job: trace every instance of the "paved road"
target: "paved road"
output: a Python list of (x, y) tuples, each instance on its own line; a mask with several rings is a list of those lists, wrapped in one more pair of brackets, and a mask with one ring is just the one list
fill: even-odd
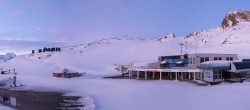
[[(10, 97), (12, 97), (16, 98), (16, 107), (12, 106), (12, 107), (17, 109), (20, 110), (57, 110), (62, 108), (60, 107), (65, 107), (65, 105), (69, 105), (67, 107), (81, 107), (84, 105), (75, 105), (71, 103), (67, 103), (67, 100), (73, 100), (75, 101), (81, 97), (77, 97), (67, 96), (68, 97), (62, 96), (62, 93), (58, 92), (40, 92), (34, 91), (14, 90), (0, 89), (0, 102), (6, 105), (11, 106), (10, 103)], [(4, 96), (6, 98), (4, 99)]]

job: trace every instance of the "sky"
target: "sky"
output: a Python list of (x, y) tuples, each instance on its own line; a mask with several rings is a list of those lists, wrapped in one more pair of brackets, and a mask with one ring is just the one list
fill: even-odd
[(227, 12), (231, 10), (250, 10), (250, 1), (244, 0), (238, 1), (240, 0), (0, 0), (0, 53), (13, 52), (17, 52), (21, 53), (31, 49), (42, 48), (45, 46), (57, 46), (88, 42), (104, 38), (119, 37), (126, 37), (133, 38), (137, 37), (148, 38), (155, 38), (163, 36), (172, 31), (177, 37), (185, 37), (188, 33), (211, 28), (219, 26)]

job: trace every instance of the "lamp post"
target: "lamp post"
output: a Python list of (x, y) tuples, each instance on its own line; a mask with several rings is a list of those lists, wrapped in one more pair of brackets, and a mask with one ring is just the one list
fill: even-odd
[(182, 46), (185, 44), (183, 43), (178, 44), (181, 46), (181, 54), (182, 52)]
[(187, 40), (185, 43), (186, 45), (186, 50), (187, 48), (187, 42), (188, 44)]

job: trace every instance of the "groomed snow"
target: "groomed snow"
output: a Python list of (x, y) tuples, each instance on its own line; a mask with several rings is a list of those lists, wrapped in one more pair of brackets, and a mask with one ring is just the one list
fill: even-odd
[(228, 110), (249, 110), (250, 108), (249, 103), (250, 95), (248, 95), (250, 90), (250, 82), (232, 84), (226, 83), (220, 85), (203, 87), (184, 82), (163, 80), (150, 80), (116, 79), (89, 78), (88, 76), (71, 79), (65, 79), (48, 77), (38, 78), (23, 77), (19, 77), (19, 81), (30, 86), (51, 88), (61, 90), (68, 90), (73, 91), (84, 94), (89, 94), (93, 97), (96, 109), (99, 110), (164, 110), (168, 109), (175, 110), (200, 110), (202, 107), (202, 110), (213, 110), (217, 109)]
[[(168, 109), (173, 110), (215, 110), (219, 109), (226, 110), (249, 110), (250, 108), (249, 103), (250, 95), (248, 95), (250, 90), (250, 82), (230, 84), (226, 83), (220, 85), (203, 87), (183, 82), (162, 80), (144, 80), (122, 79), (101, 79), (102, 76), (109, 75), (120, 75), (120, 72), (115, 71), (114, 66), (116, 64), (126, 65), (132, 63), (135, 65), (141, 65), (157, 61), (159, 56), (166, 55), (180, 54), (179, 38), (172, 41), (161, 42), (152, 40), (122, 40), (102, 41), (93, 43), (89, 46), (82, 45), (74, 48), (73, 52), (70, 48), (63, 48), (61, 52), (47, 53), (40, 53), (33, 56), (19, 56), (7, 62), (0, 64), (0, 67), (6, 69), (6, 70), (15, 68), (17, 73), (17, 82), (24, 85), (23, 89), (29, 89), (46, 88), (49, 90), (53, 90), (72, 91), (79, 94), (84, 97), (88, 96), (92, 97), (94, 102), (90, 99), (86, 101), (86, 103), (90, 102), (95, 104), (90, 104), (89, 108), (95, 108), (98, 110), (164, 110)], [(65, 68), (79, 72), (87, 72), (87, 74), (82, 77), (68, 79), (52, 77), (52, 73), (59, 70), (63, 70)], [(206, 47), (197, 49), (197, 52), (216, 52), (221, 53), (225, 51), (226, 53), (234, 52), (235, 48), (243, 49), (247, 45), (241, 46), (233, 46), (230, 49), (228, 44), (226, 47), (210, 48)], [(240, 56), (250, 56), (246, 53), (249, 51), (236, 50)], [(184, 49), (184, 51), (192, 53), (194, 48), (188, 46), (188, 49)], [(80, 51), (84, 51), (81, 56)]]

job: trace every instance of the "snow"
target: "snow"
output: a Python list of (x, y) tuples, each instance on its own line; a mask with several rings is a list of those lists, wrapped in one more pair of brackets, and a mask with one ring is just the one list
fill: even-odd
[[(249, 102), (250, 96), (248, 92), (250, 89), (250, 82), (232, 84), (226, 83), (214, 86), (207, 86), (203, 87), (184, 82), (163, 80), (145, 80), (123, 79), (102, 79), (101, 76), (112, 75), (121, 75), (121, 73), (116, 71), (114, 65), (130, 65), (138, 67), (148, 65), (146, 64), (158, 61), (158, 56), (175, 55), (181, 54), (179, 43), (188, 42), (188, 47), (182, 49), (186, 53), (235, 53), (239, 54), (239, 59), (245, 58), (249, 57), (250, 49), (248, 49), (250, 43), (246, 42), (240, 42), (248, 40), (250, 25), (249, 23), (242, 23), (229, 29), (216, 28), (200, 31), (185, 39), (176, 37), (170, 39), (166, 38), (163, 43), (158, 40), (142, 39), (122, 39), (118, 38), (108, 39), (104, 39), (89, 43), (62, 48), (62, 52), (49, 52), (18, 56), (6, 62), (0, 64), (0, 68), (6, 70), (11, 69), (15, 69), (17, 73), (17, 83), (25, 86), (17, 88), (22, 89), (32, 89), (47, 88), (41, 90), (51, 90), (72, 91), (72, 95), (79, 95), (83, 97), (81, 101), (87, 105), (85, 109), (90, 110), (94, 109), (103, 110), (164, 110), (168, 109), (175, 110), (213, 110), (217, 109), (238, 110), (250, 110)], [(56, 78), (52, 77), (52, 73), (59, 70), (61, 71), (65, 68), (78, 72), (88, 72), (84, 76), (69, 79), (65, 78)], [(10, 85), (13, 74), (6, 76), (0, 74), (1, 81)]]
[[(98, 109), (103, 110), (153, 110), (151, 109), (162, 110), (168, 109), (177, 110), (181, 110), (185, 109), (200, 110), (201, 108), (205, 110), (217, 109), (242, 110), (249, 110), (248, 102), (250, 95), (247, 95), (250, 87), (248, 82), (241, 84), (225, 84), (214, 86), (202, 87), (183, 82), (163, 80), (144, 80), (122, 79), (101, 79), (102, 75), (120, 74), (115, 71), (113, 67), (114, 63), (123, 64), (133, 63), (137, 66), (145, 64), (144, 62), (157, 61), (157, 55), (177, 54), (172, 51), (172, 53), (167, 53), (170, 51), (162, 51), (174, 44), (163, 44), (156, 41), (117, 41), (120, 43), (114, 42), (112, 43), (94, 47), (88, 47), (92, 49), (88, 49), (84, 51), (84, 55), (80, 55), (79, 53), (71, 54), (69, 49), (65, 49), (61, 52), (50, 53), (40, 53), (39, 55), (29, 56), (19, 56), (7, 62), (0, 65), (3, 69), (11, 69), (15, 68), (17, 73), (17, 82), (25, 86), (22, 88), (31, 89), (44, 88), (56, 90), (69, 91), (73, 91), (73, 94), (84, 96), (81, 100), (86, 106), (86, 110)], [(70, 78), (72, 79), (56, 78), (52, 77), (53, 71), (62, 70), (67, 67), (73, 71), (87, 71), (87, 73), (84, 77)], [(77, 47), (74, 52), (78, 51), (83, 47)], [(52, 56), (46, 59), (47, 54)], [(150, 50), (153, 53), (146, 53)], [(146, 45), (147, 49), (143, 49)], [(40, 59), (36, 57), (44, 57)], [(108, 65), (112, 65), (108, 69)]]
[[(113, 79), (87, 78), (82, 77), (74, 79), (64, 79), (52, 78), (48, 77), (46, 78), (42, 78), (30, 80), (30, 78), (22, 78), (23, 82), (28, 84), (32, 86), (38, 86), (57, 89), (65, 89), (82, 93), (86, 92), (94, 98), (96, 109), (105, 110), (145, 110), (163, 110), (167, 109), (180, 110), (186, 109), (199, 110), (202, 108), (204, 110), (218, 109), (239, 110), (249, 110), (250, 106), (249, 106), (248, 102), (250, 95), (247, 95), (250, 89), (249, 82), (241, 83), (229, 84), (227, 83), (219, 85), (213, 86), (207, 86), (205, 87), (193, 85), (189, 83), (181, 82), (177, 81), (159, 80), (132, 80), (123, 79), (125, 80)], [(180, 103), (183, 106), (179, 106)], [(46, 80), (46, 82), (43, 81)]]

